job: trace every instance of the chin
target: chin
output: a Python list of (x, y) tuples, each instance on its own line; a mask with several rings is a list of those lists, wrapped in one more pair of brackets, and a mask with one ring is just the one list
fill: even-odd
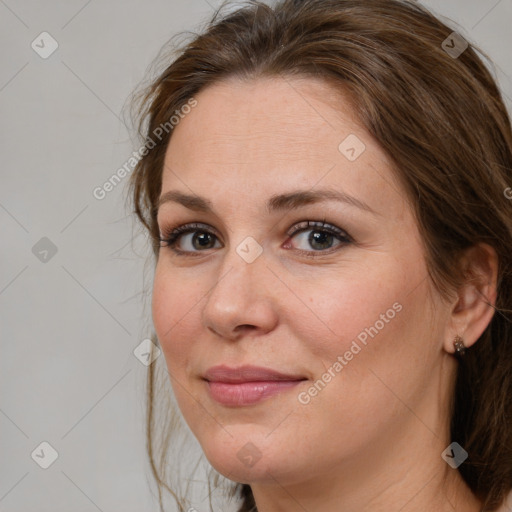
[(207, 459), (214, 469), (227, 478), (236, 482), (249, 484), (257, 482), (274, 482), (272, 475), (285, 469), (276, 464), (276, 459), (287, 464), (286, 454), (275, 454), (276, 447), (275, 440), (268, 436), (268, 430), (263, 429), (259, 432), (255, 425), (245, 425), (231, 425), (227, 428), (231, 436), (219, 426), (216, 436), (209, 434), (205, 436), (205, 440), (199, 439), (202, 448)]

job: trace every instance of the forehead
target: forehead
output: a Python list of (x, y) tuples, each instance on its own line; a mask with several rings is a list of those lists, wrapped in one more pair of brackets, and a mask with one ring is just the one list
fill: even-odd
[[(267, 77), (248, 81), (234, 78), (214, 84), (201, 91), (196, 97), (198, 104), (180, 123), (174, 130), (171, 145), (176, 146), (185, 140), (197, 143), (193, 146), (180, 144), (179, 153), (191, 158), (211, 150), (222, 153), (225, 158), (233, 157), (240, 158), (236, 153), (241, 148), (262, 155), (281, 153), (288, 159), (304, 158), (322, 155), (339, 158), (338, 145), (344, 134), (357, 129), (361, 134), (364, 130), (353, 113), (347, 98), (343, 94), (319, 79), (307, 78), (288, 78)], [(292, 147), (294, 152), (286, 153), (286, 149)]]
[(374, 204), (376, 209), (399, 190), (386, 155), (356, 117), (347, 96), (320, 79), (289, 77), (273, 77), (247, 81), (232, 79), (209, 86), (196, 96), (197, 106), (174, 128), (165, 159), (162, 189), (178, 188), (184, 192), (191, 188), (202, 195), (220, 195), (228, 189), (237, 189), (242, 193), (269, 195), (268, 190), (288, 190), (292, 187), (310, 188), (319, 185), (338, 187), (351, 194), (376, 195)]

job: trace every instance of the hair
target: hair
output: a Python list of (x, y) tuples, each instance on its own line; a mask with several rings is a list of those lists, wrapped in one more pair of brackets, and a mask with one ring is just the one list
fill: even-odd
[[(233, 77), (248, 81), (266, 77), (292, 77), (321, 79), (346, 94), (360, 121), (389, 157), (412, 208), (422, 238), (429, 277), (442, 297), (448, 296), (471, 277), (461, 266), (461, 254), (481, 241), (493, 247), (499, 259), (496, 302), (493, 317), (482, 335), (458, 364), (452, 399), (450, 434), (470, 455), (458, 470), (474, 494), (483, 502), (485, 510), (496, 510), (512, 486), (512, 333), (511, 326), (512, 280), (512, 203), (507, 192), (512, 182), (512, 136), (510, 118), (495, 80), (477, 52), (492, 64), (491, 58), (471, 43), (459, 56), (449, 55), (442, 44), (454, 30), (420, 4), (410, 0), (279, 0), (273, 7), (257, 0), (250, 0), (223, 15), (224, 3), (199, 34), (179, 48), (172, 59), (164, 54), (165, 67), (136, 98), (137, 129), (148, 148), (130, 175), (130, 194), (134, 214), (149, 234), (156, 263), (159, 252), (159, 231), (156, 219), (156, 206), (161, 190), (164, 157), (172, 132), (168, 119), (208, 86)], [(157, 482), (162, 511), (161, 487), (171, 490), (162, 477), (162, 467), (170, 462), (161, 457), (157, 468), (153, 441), (155, 436), (156, 378), (153, 364), (148, 367), (147, 446), (153, 474)], [(240, 498), (239, 512), (257, 511), (250, 485), (231, 482), (232, 493)], [(168, 128), (157, 142), (152, 137), (162, 125)], [(166, 425), (165, 446), (174, 427)]]

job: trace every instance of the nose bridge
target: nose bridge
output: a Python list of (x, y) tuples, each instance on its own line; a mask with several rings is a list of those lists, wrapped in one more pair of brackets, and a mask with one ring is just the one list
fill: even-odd
[(239, 325), (249, 325), (269, 329), (274, 320), (275, 310), (272, 298), (268, 294), (273, 288), (266, 285), (268, 279), (275, 278), (266, 267), (266, 260), (263, 248), (253, 237), (247, 237), (238, 244), (230, 247), (218, 269), (216, 280), (213, 284), (203, 309), (203, 320), (205, 324), (228, 338)]
[(221, 264), (219, 264), (216, 280), (210, 293), (210, 297), (217, 296), (217, 301), (221, 300), (227, 304), (230, 301), (236, 302), (251, 300), (251, 296), (255, 299), (257, 294), (261, 293), (262, 287), (257, 285), (265, 280), (265, 275), (268, 271), (265, 266), (265, 257), (262, 246), (252, 237), (248, 237), (240, 243), (229, 248)]

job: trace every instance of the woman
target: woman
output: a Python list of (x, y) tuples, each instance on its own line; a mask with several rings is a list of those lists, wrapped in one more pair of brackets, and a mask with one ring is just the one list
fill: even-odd
[[(241, 498), (238, 511), (451, 511), (470, 512), (507, 510), (506, 498), (512, 486), (512, 348), (511, 313), (512, 203), (512, 137), (510, 120), (494, 80), (472, 46), (416, 2), (396, 0), (282, 0), (272, 8), (256, 1), (221, 17), (217, 14), (205, 31), (183, 47), (179, 56), (153, 81), (142, 101), (141, 130), (146, 142), (130, 181), (135, 212), (151, 236), (155, 260), (152, 309), (156, 344), (160, 345), (179, 409), (212, 467), (231, 482)], [(165, 406), (156, 401), (156, 372), (153, 364), (149, 366), (148, 447), (156, 482), (173, 493), (157, 464), (155, 411)], [(159, 447), (162, 466), (181, 466), (186, 461), (165, 460), (165, 444)]]

